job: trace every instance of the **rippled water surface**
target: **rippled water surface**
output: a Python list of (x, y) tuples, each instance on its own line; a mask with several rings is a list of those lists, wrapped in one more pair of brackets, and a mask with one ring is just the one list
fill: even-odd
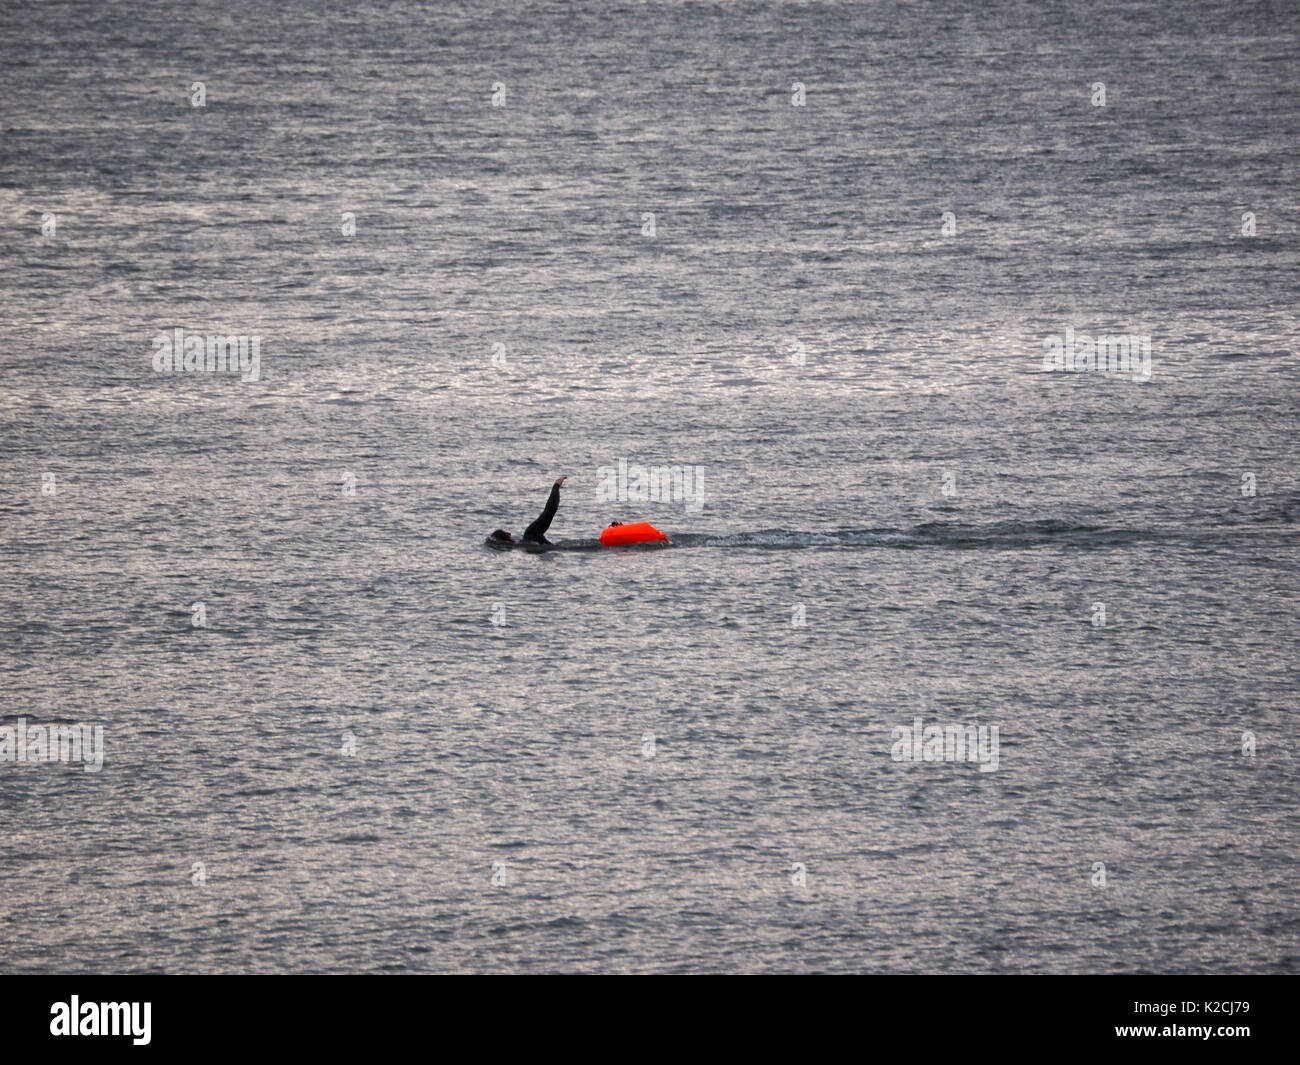
[[(8, 4), (0, 14), (0, 724), (102, 723), (104, 769), (0, 762), (0, 969), (7, 971), (474, 971), (1299, 972), (1297, 735), (1298, 303), (1300, 14), (1288, 4), (817, 4), (223, 3)], [(260, 379), (153, 371), (153, 337), (173, 330), (261, 337)], [(1066, 331), (1150, 335), (1151, 379), (1043, 371), (1043, 340)], [(916, 720), (999, 727), (999, 766), (895, 761), (893, 730)], [(697, 467), (704, 503), (601, 499), (602, 466)], [(576, 550), (492, 552), (482, 540), (497, 525), (521, 533), (558, 475), (570, 475), (550, 538)], [(608, 520), (645, 520), (669, 533), (670, 545), (609, 551), (593, 544)]]

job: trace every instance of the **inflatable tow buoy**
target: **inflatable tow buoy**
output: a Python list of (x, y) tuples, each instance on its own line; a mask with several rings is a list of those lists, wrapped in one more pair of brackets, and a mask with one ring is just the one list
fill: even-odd
[(634, 544), (667, 541), (668, 537), (646, 521), (628, 524), (616, 523), (605, 529), (600, 535), (600, 543), (605, 546), (621, 546)]

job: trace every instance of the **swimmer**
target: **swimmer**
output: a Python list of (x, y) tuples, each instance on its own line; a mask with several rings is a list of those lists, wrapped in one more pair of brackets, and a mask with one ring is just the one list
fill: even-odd
[(510, 533), (502, 529), (495, 530), (487, 539), (489, 545), (507, 545), (520, 543), (550, 545), (550, 541), (545, 538), (545, 534), (554, 518), (558, 508), (560, 496), (560, 489), (564, 481), (568, 479), (567, 475), (557, 478), (554, 482), (544, 509), (540, 516), (526, 528), (521, 541), (517, 541)]

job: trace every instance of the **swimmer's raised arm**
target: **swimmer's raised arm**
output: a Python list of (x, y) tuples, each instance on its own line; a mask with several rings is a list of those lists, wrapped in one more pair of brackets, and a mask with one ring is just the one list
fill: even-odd
[(553, 520), (559, 505), (560, 489), (563, 483), (567, 479), (567, 475), (556, 479), (552, 487), (545, 507), (542, 513), (524, 532), (522, 542), (529, 543), (549, 544), (544, 535)]

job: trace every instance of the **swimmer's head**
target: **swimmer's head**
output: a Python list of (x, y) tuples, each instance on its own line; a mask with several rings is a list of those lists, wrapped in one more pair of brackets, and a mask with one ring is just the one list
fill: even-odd
[(508, 532), (501, 529), (497, 529), (492, 532), (488, 538), (489, 542), (502, 543), (508, 543), (513, 544), (517, 542), (513, 536)]

